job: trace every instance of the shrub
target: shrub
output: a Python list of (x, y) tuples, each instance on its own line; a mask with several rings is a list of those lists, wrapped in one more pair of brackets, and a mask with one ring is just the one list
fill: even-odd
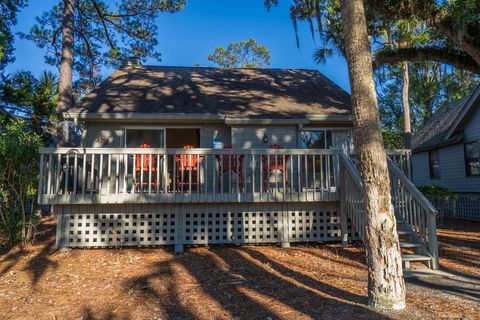
[(437, 198), (441, 198), (443, 199), (456, 197), (456, 193), (452, 192), (445, 188), (439, 186), (433, 185), (424, 185), (422, 186), (418, 186), (418, 189), (425, 195)]
[(8, 246), (20, 241), (25, 242), (30, 240), (33, 236), (33, 230), (35, 226), (35, 218), (33, 210), (28, 214), (25, 209), (26, 201), (30, 198), (35, 196), (36, 183), (38, 175), (38, 149), (41, 144), (40, 136), (25, 129), (26, 125), (24, 121), (15, 120), (11, 123), (6, 124), (0, 137), (0, 234), (6, 241)]

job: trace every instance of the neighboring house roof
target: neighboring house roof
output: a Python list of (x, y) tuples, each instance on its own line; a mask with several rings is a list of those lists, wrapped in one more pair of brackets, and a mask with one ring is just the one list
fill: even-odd
[(232, 69), (189, 67), (141, 66), (127, 66), (116, 71), (91, 92), (82, 99), (79, 104), (67, 111), (72, 114), (110, 113), (207, 114), (238, 118), (277, 119), (303, 118), (307, 115), (351, 115), (350, 95), (319, 72), (312, 70), (288, 69)]
[(480, 86), (476, 86), (478, 87), (470, 94), (460, 99), (454, 101), (448, 104), (433, 114), (423, 126), (420, 130), (414, 134), (412, 146), (413, 152), (421, 152), (448, 145), (457, 143), (461, 141), (463, 137), (463, 128), (470, 115), (480, 107)]

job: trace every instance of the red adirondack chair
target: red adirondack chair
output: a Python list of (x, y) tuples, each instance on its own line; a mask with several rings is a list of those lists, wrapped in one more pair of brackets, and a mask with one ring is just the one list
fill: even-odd
[[(288, 169), (287, 164), (291, 155), (263, 155), (262, 157), (264, 177), (264, 192), (267, 192), (269, 185), (269, 179), (270, 173), (277, 170), (281, 172), (285, 180), (286, 191), (288, 191), (289, 184)], [(268, 149), (283, 149), (281, 145), (276, 144), (272, 144)]]
[[(198, 188), (199, 184), (197, 177), (198, 170), (200, 165), (204, 158), (204, 155), (183, 154), (175, 156), (176, 168), (176, 185), (177, 191), (186, 191), (190, 190), (190, 187)], [(190, 145), (186, 145), (182, 148), (187, 149), (191, 149), (196, 147)]]
[[(158, 182), (153, 179), (157, 176), (155, 175), (157, 169), (156, 164), (157, 157), (155, 155), (147, 154), (135, 154), (133, 156), (135, 164), (134, 182), (135, 190), (139, 190), (141, 184), (141, 191), (145, 187), (149, 185), (149, 176), (151, 176), (150, 185), (158, 187)], [(142, 144), (137, 147), (142, 148), (150, 148), (151, 146), (147, 144)], [(143, 173), (143, 185), (142, 182), (142, 171)], [(153, 174), (149, 174), (150, 171)]]

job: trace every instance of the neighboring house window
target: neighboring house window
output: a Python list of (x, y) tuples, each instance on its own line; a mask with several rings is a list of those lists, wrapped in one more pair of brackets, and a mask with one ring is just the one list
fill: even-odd
[(441, 175), (440, 174), (440, 167), (439, 154), (438, 150), (431, 150), (433, 151), (429, 151), (429, 164), (430, 178), (433, 179), (440, 179)]
[(130, 148), (135, 148), (146, 144), (153, 148), (164, 148), (165, 144), (165, 133), (164, 129), (148, 128), (125, 128), (125, 147)]
[(464, 145), (466, 171), (466, 176), (480, 176), (480, 143), (478, 142), (474, 142), (472, 143), (468, 143)]

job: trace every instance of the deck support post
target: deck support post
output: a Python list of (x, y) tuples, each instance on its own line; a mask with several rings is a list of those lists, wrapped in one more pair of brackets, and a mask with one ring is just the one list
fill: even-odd
[(289, 235), (289, 214), (291, 211), (291, 204), (285, 204), (284, 203), (283, 208), (281, 215), (281, 224), (279, 224), (279, 228), (281, 245), (282, 248), (290, 248)]

